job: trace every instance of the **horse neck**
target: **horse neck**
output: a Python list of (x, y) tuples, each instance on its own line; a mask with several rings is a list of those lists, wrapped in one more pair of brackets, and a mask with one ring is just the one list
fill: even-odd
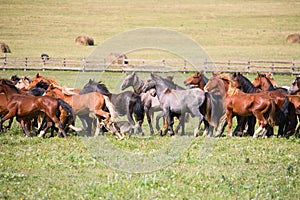
[(261, 89), (264, 91), (271, 91), (275, 90), (274, 85), (273, 87), (272, 83), (269, 81), (270, 80), (265, 77), (263, 77), (264, 81), (261, 81)]
[(240, 80), (241, 86), (241, 90), (246, 93), (254, 93), (258, 90), (257, 89), (249, 80), (244, 77), (243, 78), (241, 82)]
[(144, 85), (144, 81), (139, 78), (139, 77), (135, 75), (134, 78), (132, 87), (133, 87), (135, 93), (140, 94), (141, 92), (141, 90)]
[(156, 88), (156, 92), (158, 99), (161, 99), (163, 95), (164, 95), (167, 90), (171, 90), (163, 83), (157, 83), (156, 81), (155, 90)]
[(6, 85), (4, 85), (2, 86), (6, 97), (9, 102), (9, 98), (10, 100), (14, 95), (19, 94), (20, 94), (17, 89), (13, 90), (15, 89), (10, 88), (10, 86)]

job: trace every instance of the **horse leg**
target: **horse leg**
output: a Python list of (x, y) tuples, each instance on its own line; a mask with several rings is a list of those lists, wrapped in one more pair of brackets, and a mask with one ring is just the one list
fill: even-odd
[(164, 112), (160, 112), (156, 117), (156, 128), (158, 132), (160, 132), (161, 135), (162, 133), (162, 131), (159, 125), (159, 122), (160, 118), (164, 117)]
[(261, 134), (258, 134), (262, 131), (265, 131), (265, 128), (267, 124), (267, 120), (264, 118), (263, 114), (262, 114), (259, 112), (253, 111), (253, 114), (257, 119), (259, 123), (259, 127), (254, 133), (253, 138), (255, 138), (259, 136)]
[(231, 137), (232, 137), (232, 112), (227, 110), (226, 112), (226, 116), (228, 125), (228, 136)]
[(26, 121), (22, 119), (19, 121), (23, 131), (26, 135), (26, 137), (31, 137), (30, 135), (30, 131), (26, 128), (29, 128), (26, 126), (30, 123), (28, 119), (28, 121)]
[(170, 136), (176, 135), (175, 134), (173, 129), (174, 119), (172, 115), (171, 117), (171, 113), (169, 109), (170, 108), (165, 108), (164, 111), (164, 115), (165, 113), (166, 120), (168, 124), (168, 128), (166, 130), (165, 128), (164, 135), (168, 132), (169, 129), (171, 131)]
[(152, 124), (152, 120), (151, 116), (152, 118), (150, 111), (151, 110), (147, 108), (149, 107), (145, 107), (145, 111), (147, 118), (148, 123), (150, 130), (150, 134), (151, 136), (155, 133), (154, 132)]

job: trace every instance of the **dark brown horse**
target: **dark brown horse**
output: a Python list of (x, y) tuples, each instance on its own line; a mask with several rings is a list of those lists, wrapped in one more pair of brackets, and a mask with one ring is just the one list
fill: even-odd
[(208, 78), (202, 73), (204, 72), (199, 72), (197, 73), (192, 76), (187, 78), (184, 82), (184, 83), (187, 87), (189, 85), (191, 87), (196, 86), (203, 90), (204, 90), (204, 88), (208, 81)]
[[(26, 122), (30, 121), (35, 117), (39, 115), (45, 115), (48, 120), (48, 122), (52, 121), (59, 128), (59, 132), (63, 134), (65, 138), (67, 135), (57, 115), (59, 111), (60, 106), (69, 113), (73, 114), (73, 109), (62, 100), (47, 96), (43, 96), (37, 97), (30, 95), (21, 94), (19, 90), (15, 86), (11, 84), (11, 82), (1, 78), (0, 83), (0, 93), (3, 92), (6, 96), (8, 104), (7, 105), (8, 113), (2, 118), (0, 122), (3, 122), (9, 119), (16, 117), (17, 121), (21, 123), (22, 128), (28, 137), (30, 136), (30, 132), (26, 126)], [(47, 123), (47, 129), (50, 125)]]
[[(226, 110), (226, 115), (228, 126), (228, 135), (232, 137), (232, 118), (234, 114), (241, 116), (250, 116), (254, 115), (258, 121), (259, 127), (254, 133), (253, 137), (257, 137), (260, 132), (268, 126), (274, 127), (275, 121), (275, 104), (271, 98), (267, 94), (263, 93), (245, 93), (236, 88), (233, 82), (231, 82), (228, 89), (225, 102)], [(265, 118), (264, 114), (268, 114), (268, 119)]]

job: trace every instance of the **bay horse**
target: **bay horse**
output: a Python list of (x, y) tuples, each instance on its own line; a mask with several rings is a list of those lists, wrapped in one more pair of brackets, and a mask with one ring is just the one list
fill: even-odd
[(150, 130), (150, 134), (153, 135), (154, 133), (152, 122), (154, 114), (154, 112), (161, 111), (162, 111), (158, 98), (151, 95), (152, 93), (151, 91), (144, 93), (142, 91), (142, 87), (144, 86), (145, 82), (141, 79), (139, 78), (135, 72), (131, 72), (133, 73), (127, 74), (127, 75), (124, 79), (121, 85), (121, 90), (124, 90), (129, 87), (132, 87), (135, 93), (140, 95), (141, 96), (141, 100), (144, 106), (144, 110), (146, 114), (147, 119)]
[(192, 87), (196, 86), (203, 90), (209, 79), (202, 73), (204, 72), (198, 72), (192, 76), (187, 78), (184, 82), (185, 85), (188, 86)]
[(288, 90), (284, 88), (280, 87), (278, 87), (274, 86), (274, 82), (273, 84), (272, 81), (266, 74), (258, 73), (257, 74), (257, 75), (255, 79), (254, 79), (252, 83), (254, 87), (261, 89), (263, 91), (272, 91), (276, 90), (284, 94), (288, 94)]
[(167, 120), (168, 124), (168, 128), (164, 130), (163, 135), (166, 135), (168, 131), (171, 131), (170, 136), (174, 135), (175, 133), (173, 129), (174, 120), (174, 116), (180, 116), (180, 123), (182, 127), (182, 136), (184, 133), (184, 123), (185, 113), (190, 113), (194, 117), (198, 117), (198, 122), (194, 131), (194, 136), (198, 135), (200, 125), (203, 119), (203, 115), (201, 114), (200, 109), (201, 105), (205, 102), (205, 95), (204, 91), (198, 88), (183, 90), (170, 89), (164, 80), (159, 76), (151, 73), (151, 81), (149, 81), (144, 85), (143, 89), (144, 93), (150, 89), (155, 88), (156, 92), (165, 116)]
[[(251, 90), (254, 92), (258, 92), (265, 93), (270, 97), (272, 98), (275, 103), (276, 107), (276, 119), (277, 119), (275, 124), (279, 126), (278, 132), (277, 136), (284, 135), (289, 132), (294, 133), (295, 127), (295, 112), (293, 107), (289, 102), (287, 97), (286, 99), (286, 90), (284, 89), (277, 89), (272, 86), (270, 81), (267, 79), (265, 74), (263, 74), (259, 75), (259, 79), (263, 82), (267, 82), (269, 86), (264, 89), (268, 88), (268, 91), (263, 91), (259, 88), (256, 88), (254, 84), (253, 84), (245, 77), (241, 74), (239, 73), (235, 75), (234, 79), (239, 88), (243, 90), (247, 90), (247, 88), (252, 88)], [(269, 136), (273, 134), (273, 129), (269, 128), (267, 135)]]
[[(125, 91), (117, 94), (111, 93), (110, 92), (107, 88), (105, 84), (90, 79), (88, 83), (84, 85), (84, 86), (80, 94), (85, 94), (93, 92), (97, 92), (105, 96), (107, 96), (114, 107), (117, 114), (115, 115), (122, 116), (127, 116), (127, 118), (131, 125), (136, 126), (138, 132), (143, 134), (142, 129), (141, 127), (144, 119), (144, 107), (142, 103), (141, 98), (139, 95), (134, 92), (130, 91)], [(134, 115), (135, 121), (133, 119), (132, 115)], [(134, 122), (136, 121), (137, 123)]]
[[(265, 134), (267, 126), (273, 127), (275, 123), (275, 104), (272, 98), (270, 98), (267, 94), (263, 93), (245, 93), (238, 89), (233, 82), (230, 82), (226, 97), (225, 103), (226, 107), (226, 111), (225, 115), (227, 120), (228, 126), (228, 135), (232, 137), (232, 118), (234, 114), (241, 116), (249, 116), (254, 115), (258, 121), (259, 127), (254, 133), (253, 137), (257, 137), (262, 130), (264, 135)], [(265, 118), (264, 114), (268, 114), (268, 119)]]
[(48, 122), (46, 129), (53, 125), (52, 124), (53, 121), (58, 128), (60, 134), (61, 132), (65, 138), (67, 135), (57, 115), (59, 114), (59, 108), (62, 107), (69, 115), (73, 116), (73, 110), (70, 106), (60, 99), (55, 98), (47, 96), (43, 96), (37, 97), (30, 95), (21, 94), (19, 90), (15, 86), (11, 84), (11, 82), (5, 79), (0, 79), (0, 94), (1, 92), (5, 93), (8, 102), (7, 106), (8, 112), (0, 121), (1, 123), (9, 119), (16, 117), (17, 121), (19, 121), (26, 136), (30, 137), (30, 133), (27, 126), (26, 128), (26, 121), (27, 125), (31, 123), (28, 123), (35, 117), (44, 113)]
[[(67, 93), (62, 89), (64, 88), (53, 84), (50, 84), (49, 88), (46, 90), (45, 95), (63, 99), (65, 101), (73, 108), (76, 115), (81, 116), (89, 115), (92, 119), (94, 113), (97, 118), (97, 129), (95, 135), (97, 135), (101, 125), (103, 117), (106, 124), (110, 119), (111, 117), (110, 111), (111, 112), (113, 113), (114, 112), (114, 108), (110, 106), (111, 104), (109, 98), (99, 93), (95, 92), (85, 94), (71, 93), (72, 92)], [(65, 117), (65, 113), (62, 113), (61, 119), (64, 121), (66, 116)], [(110, 112), (108, 112), (104, 110), (107, 107)]]

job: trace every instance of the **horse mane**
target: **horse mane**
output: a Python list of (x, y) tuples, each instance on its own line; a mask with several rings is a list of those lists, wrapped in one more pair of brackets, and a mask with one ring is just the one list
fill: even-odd
[(241, 84), (241, 90), (244, 92), (249, 93), (253, 93), (257, 91), (259, 89), (257, 88), (252, 84), (250, 80), (245, 77), (241, 74), (240, 73), (237, 75), (236, 76), (238, 80)]
[(15, 91), (19, 94), (21, 94), (21, 91), (17, 88), (15, 86), (13, 81), (8, 79), (1, 79), (1, 83), (5, 85), (10, 87), (11, 89)]
[(217, 77), (219, 77), (219, 78), (224, 80), (230, 82), (232, 81), (231, 76), (230, 74), (226, 73), (220, 73), (222, 74), (218, 74)]

